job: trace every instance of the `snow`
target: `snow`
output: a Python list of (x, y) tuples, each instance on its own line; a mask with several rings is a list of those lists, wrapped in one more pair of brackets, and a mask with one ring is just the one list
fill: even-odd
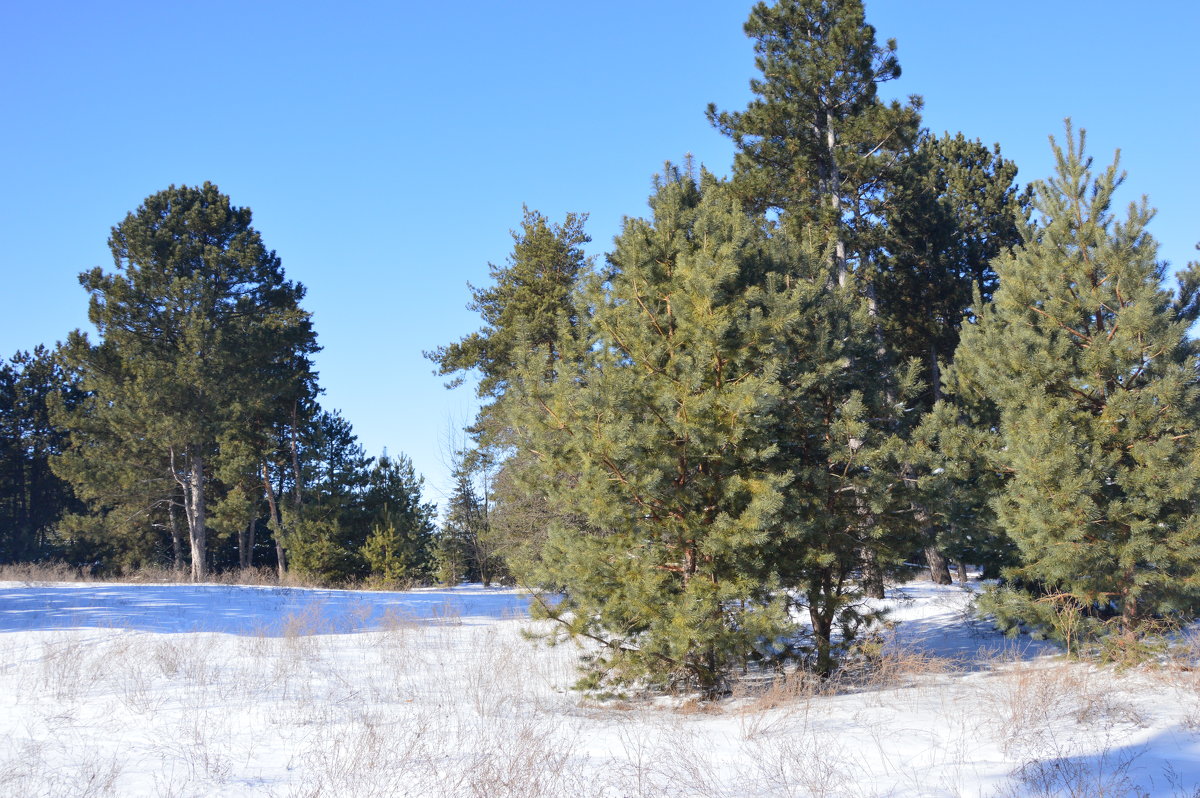
[(1177, 664), (1124, 671), (1065, 661), (1047, 644), (1007, 640), (970, 617), (968, 592), (918, 581), (889, 592), (884, 666), (868, 681), (824, 691), (801, 685), (749, 690), (715, 704), (630, 698), (596, 702), (570, 690), (580, 649), (529, 641), (522, 633), (540, 629), (524, 615), (528, 598), (516, 590), (478, 587), (386, 593), (211, 585), (0, 584), (0, 796), (572, 796), (718, 796), (722, 798), (769, 796), (1200, 796), (1200, 674)]

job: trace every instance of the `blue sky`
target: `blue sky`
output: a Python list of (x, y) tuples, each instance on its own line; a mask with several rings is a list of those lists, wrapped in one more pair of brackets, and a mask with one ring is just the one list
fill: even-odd
[[(420, 353), (475, 330), (466, 282), (486, 283), (488, 262), (503, 263), (524, 203), (559, 221), (567, 211), (590, 212), (591, 253), (603, 256), (624, 215), (641, 215), (654, 171), (690, 152), (717, 174), (727, 173), (733, 149), (703, 118), (707, 102), (738, 110), (748, 101), (754, 54), (741, 29), (750, 3), (697, 0), (562, 2), (357, 3), (263, 2), (149, 3), (54, 2), (10, 4), (0, 31), (0, 188), (0, 356), (61, 339), (73, 328), (86, 326), (86, 298), (76, 275), (98, 264), (109, 269), (108, 231), (147, 196), (172, 184), (214, 182), (238, 205), (250, 206), (266, 244), (280, 254), (289, 277), (304, 282), (323, 352), (317, 358), (326, 407), (342, 409), (370, 454), (404, 451), (426, 477), (429, 497), (440, 500), (447, 489), (445, 443), (476, 408), (468, 387), (448, 393)], [(1179, 0), (1149, 0), (1136, 4), (1089, 0), (966, 2), (962, 0), (867, 0), (867, 16), (882, 38), (896, 37), (904, 76), (883, 88), (886, 96), (924, 95), (926, 126), (999, 143), (1027, 181), (1046, 176), (1053, 167), (1046, 136), (1061, 133), (1064, 116), (1089, 130), (1089, 151), (1104, 165), (1118, 146), (1129, 175), (1124, 201), (1146, 194), (1160, 213), (1150, 228), (1162, 244), (1161, 256), (1179, 267), (1192, 258), (1200, 230), (1194, 193), (1200, 182), (1197, 136), (1200, 67), (1194, 56), (1200, 4)]]

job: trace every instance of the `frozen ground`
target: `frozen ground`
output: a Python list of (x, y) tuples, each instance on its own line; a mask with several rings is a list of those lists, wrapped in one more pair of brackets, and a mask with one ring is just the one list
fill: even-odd
[(515, 591), (477, 588), (381, 593), (219, 586), (0, 583), (0, 796), (511, 796), (756, 798), (760, 796), (1188, 796), (1200, 796), (1200, 674), (1177, 666), (1121, 672), (1061, 661), (1046, 649), (1015, 645), (968, 619), (964, 591), (914, 582), (889, 598), (893, 621), (883, 669), (867, 683), (831, 693), (798, 683), (744, 694), (712, 706), (685, 702), (588, 702), (570, 691), (577, 652), (570, 644), (552, 648), (523, 639), (525, 599)]

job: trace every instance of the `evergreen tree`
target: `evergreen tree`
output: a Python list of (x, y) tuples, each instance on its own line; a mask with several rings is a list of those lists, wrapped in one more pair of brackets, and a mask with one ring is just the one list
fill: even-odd
[[(778, 214), (778, 230), (796, 252), (807, 252), (796, 289), (812, 292), (806, 303), (832, 302), (823, 321), (815, 322), (814, 334), (822, 335), (840, 327), (868, 337), (846, 344), (854, 358), (840, 364), (855, 376), (827, 384), (851, 390), (838, 396), (826, 395), (828, 407), (844, 408), (856, 393), (870, 405), (892, 408), (907, 385), (904, 359), (889, 347), (878, 297), (879, 264), (887, 231), (883, 214), (904, 155), (917, 140), (920, 100), (914, 96), (907, 105), (883, 102), (878, 96), (879, 85), (900, 75), (894, 40), (878, 46), (874, 28), (866, 24), (861, 0), (780, 0), (772, 5), (760, 3), (752, 9), (745, 31), (755, 41), (756, 64), (763, 77), (750, 83), (755, 97), (743, 112), (729, 113), (709, 107), (709, 120), (736, 143), (733, 185), (749, 207)], [(899, 514), (874, 512), (869, 507), (893, 501), (895, 480), (883, 484), (846, 487), (848, 492), (884, 489), (882, 496), (858, 492), (852, 502), (833, 503), (851, 514), (832, 523), (834, 527), (877, 530), (873, 535), (852, 535), (861, 543), (858, 571), (875, 595), (883, 595), (883, 567), (910, 532)], [(904, 425), (889, 411), (886, 424), (873, 429), (896, 439), (872, 444), (878, 450), (896, 450), (916, 416), (908, 416)], [(810, 344), (797, 340), (796, 353), (812, 347), (825, 356), (840, 348), (833, 340), (816, 339)], [(806, 283), (815, 278), (848, 289), (859, 297), (822, 293)], [(833, 607), (841, 579), (832, 578), (829, 595), (819, 603)], [(808, 274), (815, 256), (828, 264), (824, 276)], [(816, 364), (791, 363), (798, 374), (808, 374)], [(864, 307), (869, 319), (866, 328), (859, 322)], [(833, 414), (827, 411), (821, 424), (833, 424)], [(837, 361), (817, 361), (821, 368)]]
[(440, 581), (452, 585), (465, 581), (490, 584), (498, 565), (488, 544), (488, 504), (486, 496), (480, 496), (473, 482), (473, 472), (470, 461), (460, 452), (457, 456), (453, 473), (455, 485), (448, 502), (447, 513), (440, 531), (436, 548), (437, 575)]
[(561, 336), (576, 348), (547, 371), (545, 350), (535, 351), (521, 377), (517, 434), (537, 457), (555, 503), (578, 510), (587, 521), (584, 529), (556, 523), (543, 554), (542, 583), (564, 588), (561, 602), (541, 609), (561, 622), (566, 634), (589, 637), (601, 644), (590, 670), (593, 687), (610, 680), (697, 688), (711, 694), (724, 688), (732, 671), (754, 658), (779, 656), (792, 629), (772, 567), (784, 477), (765, 468), (775, 451), (767, 419), (778, 398), (775, 349), (783, 318), (766, 311), (764, 236), (719, 181), (704, 173), (699, 182), (670, 165), (651, 200), (652, 220), (628, 219), (611, 256), (611, 282), (593, 277), (578, 300), (579, 337)]
[(1029, 190), (1019, 191), (1014, 182), (1018, 168), (1001, 156), (998, 144), (990, 149), (961, 135), (922, 136), (919, 145), (905, 157), (889, 186), (889, 200), (881, 214), (886, 227), (885, 247), (879, 256), (878, 303), (887, 342), (899, 362), (914, 359), (922, 363), (924, 389), (919, 404), (926, 412), (941, 395), (940, 364), (952, 357), (964, 317), (972, 317), (982, 305), (990, 302), (998, 282), (990, 262), (1021, 243), (1019, 226), (1028, 216)]
[(373, 459), (367, 456), (348, 422), (336, 411), (331, 412), (316, 408), (312, 421), (301, 428), (298, 448), (299, 482), (292, 485), (292, 494), (301, 498), (285, 510), (285, 545), (291, 559), (291, 567), (327, 582), (343, 582), (367, 576), (369, 566), (362, 551), (373, 526), (381, 519), (370, 517), (364, 510)]
[(990, 395), (999, 411), (994, 467), (1009, 475), (995, 506), (999, 522), (1019, 547), (1021, 563), (1010, 574), (1040, 593), (1064, 595), (1086, 612), (1100, 617), (1115, 614), (1123, 631), (1134, 631), (1147, 617), (1193, 613), (1197, 607), (1200, 527), (1196, 512), (1200, 486), (1197, 350), (1186, 331), (1196, 317), (1200, 265), (1190, 265), (1177, 296), (1161, 287), (1166, 272), (1146, 226), (1152, 215), (1145, 202), (1131, 205), (1122, 221), (1111, 212), (1113, 195), (1124, 179), (1116, 161), (1096, 176), (1084, 151), (1084, 134), (1075, 137), (1068, 124), (1065, 148), (1052, 141), (1057, 163), (1056, 176), (1036, 188), (1037, 223), (1023, 230), (1023, 246), (994, 263), (1001, 282), (993, 304), (963, 331), (955, 368), (962, 382)]
[(906, 404), (914, 391), (915, 373), (911, 368), (889, 375), (890, 361), (875, 337), (878, 321), (868, 301), (851, 286), (828, 283), (820, 254), (783, 236), (776, 239), (779, 261), (788, 268), (777, 303), (794, 314), (777, 338), (780, 354), (777, 382), (780, 398), (767, 419), (777, 447), (769, 468), (792, 476), (784, 491), (780, 519), (783, 540), (776, 554), (781, 579), (795, 608), (809, 617), (812, 641), (804, 652), (808, 665), (820, 675), (831, 675), (844, 651), (852, 647), (860, 630), (871, 623), (876, 614), (862, 600), (900, 564), (915, 538), (905, 471)]
[[(989, 262), (1020, 243), (1019, 224), (1028, 217), (1029, 192), (1015, 188), (1016, 165), (1000, 156), (998, 145), (990, 149), (959, 134), (937, 138), (925, 134), (894, 175), (883, 214), (885, 247), (879, 256), (878, 304), (884, 338), (895, 362), (920, 361), (923, 389), (912, 409), (927, 414), (942, 397), (942, 368), (956, 349), (961, 323), (990, 301), (998, 280)], [(1007, 547), (981, 523), (987, 515), (978, 511), (990, 498), (980, 491), (991, 482), (964, 476), (977, 470), (945, 469), (947, 459), (965, 466), (960, 414), (977, 415), (987, 409), (962, 406), (957, 413), (948, 409), (927, 418), (913, 438), (907, 464), (910, 478), (919, 486), (912, 510), (922, 529), (923, 547), (933, 580), (947, 585), (951, 580), (944, 553), (957, 560), (962, 573), (965, 560), (981, 564), (994, 563)]]
[[(105, 491), (84, 463), (104, 458), (121, 467), (133, 461), (161, 484), (143, 499), (169, 503), (180, 500), (190, 540), (192, 578), (205, 578), (208, 562), (208, 515), (221, 439), (260, 422), (308, 371), (308, 356), (317, 349), (308, 316), (299, 306), (305, 289), (285, 279), (279, 257), (265, 248), (246, 208), (236, 208), (210, 183), (200, 187), (173, 187), (152, 196), (114, 228), (109, 242), (116, 270), (108, 274), (98, 267), (79, 278), (91, 296), (89, 317), (100, 335), (95, 345), (81, 332), (72, 333), (63, 352), (69, 364), (81, 372), (83, 387), (92, 395), (82, 408), (62, 418), (73, 430), (71, 447), (55, 467), (92, 501), (103, 501)], [(131, 485), (127, 475), (108, 481)]]
[(421, 493), (423, 481), (415, 472), (410, 459), (405, 454), (393, 459), (385, 454), (375, 464), (370, 473), (364, 502), (367, 518), (372, 519), (371, 532), (364, 544), (362, 553), (370, 568), (371, 574), (387, 581), (424, 579), (430, 576), (434, 564), (435, 504), (423, 502)]
[[(486, 288), (471, 287), (472, 301), (467, 308), (480, 314), (485, 327), (459, 341), (425, 354), (438, 365), (440, 374), (447, 375), (476, 370), (479, 374), (478, 395), (482, 398), (496, 400), (505, 394), (516, 366), (521, 363), (528, 347), (539, 347), (555, 358), (562, 317), (574, 314), (570, 298), (578, 277), (588, 266), (582, 247), (591, 240), (583, 231), (586, 215), (569, 213), (562, 225), (551, 224), (542, 214), (526, 208), (520, 231), (513, 231), (514, 247), (507, 264), (502, 267), (488, 264), (493, 286)], [(452, 385), (461, 383), (461, 375)]]
[(882, 178), (918, 132), (920, 99), (913, 96), (908, 105), (884, 104), (878, 97), (878, 85), (901, 75), (894, 39), (879, 47), (874, 28), (865, 22), (862, 0), (779, 0), (771, 5), (761, 2), (755, 5), (745, 26), (746, 34), (755, 41), (756, 65), (763, 78), (750, 81), (755, 98), (742, 112), (718, 112), (712, 103), (707, 110), (711, 123), (735, 142), (734, 185), (755, 211), (777, 210), (785, 227), (797, 236), (802, 233), (827, 253), (837, 279), (844, 283), (869, 246), (871, 220), (884, 188)]
[[(542, 471), (530, 461), (531, 453), (514, 438), (506, 401), (531, 348), (543, 352), (543, 369), (553, 369), (564, 348), (559, 338), (576, 327), (573, 293), (581, 276), (591, 268), (582, 247), (591, 240), (584, 231), (586, 215), (569, 213), (562, 224), (552, 224), (542, 214), (526, 209), (520, 229), (513, 232), (513, 250), (504, 267), (490, 265), (491, 288), (473, 288), (470, 309), (479, 313), (485, 326), (460, 341), (425, 354), (438, 364), (440, 375), (458, 375), (449, 387), (459, 384), (467, 371), (479, 373), (478, 396), (486, 401), (470, 431), (478, 443), (477, 451), (464, 453), (463, 469), (472, 470), (474, 461), (496, 464), (495, 480), (509, 486), (508, 501), (502, 504), (482, 537), (472, 533), (461, 539), (474, 522), (464, 527), (470, 512), (451, 526), (449, 538), (443, 530), (441, 555), (446, 558), (469, 541), (468, 548), (487, 547), (484, 563), (496, 560), (497, 552), (520, 553), (519, 559), (529, 565), (537, 561), (547, 522), (554, 517), (564, 522), (569, 516), (548, 501)], [(446, 578), (483, 578), (477, 566), (461, 571), (451, 568)], [(463, 506), (479, 501), (462, 492)], [(503, 563), (492, 562), (492, 568), (506, 569)]]
[(30, 562), (56, 554), (53, 531), (61, 516), (80, 509), (68, 484), (50, 471), (50, 457), (61, 453), (67, 435), (50, 421), (50, 409), (56, 400), (73, 406), (82, 398), (66, 372), (45, 347), (39, 346), (32, 352), (18, 352), (8, 363), (0, 363), (0, 562)]

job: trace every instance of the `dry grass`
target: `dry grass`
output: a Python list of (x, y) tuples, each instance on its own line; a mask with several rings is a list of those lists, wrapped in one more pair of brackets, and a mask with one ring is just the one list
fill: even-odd
[(1200, 734), (1200, 631), (1189, 630), (1176, 638), (1157, 668), (1151, 671), (1151, 680), (1173, 698), (1182, 713), (1182, 725), (1192, 733)]
[(1019, 662), (997, 669), (984, 684), (980, 696), (988, 729), (998, 740), (1004, 752), (1026, 758), (1041, 757), (1054, 750), (1061, 742), (1063, 718), (1069, 718), (1079, 729), (1100, 735), (1119, 730), (1129, 731), (1144, 728), (1145, 720), (1137, 704), (1132, 698), (1112, 689), (1115, 680), (1111, 669), (1065, 660)]
[[(0, 581), (18, 582), (30, 586), (42, 586), (58, 583), (118, 582), (136, 584), (192, 584), (189, 571), (159, 566), (141, 566), (137, 568), (100, 572), (84, 567), (71, 566), (64, 563), (19, 563), (0, 565)], [(320, 589), (348, 589), (364, 591), (390, 591), (410, 589), (417, 586), (415, 582), (368, 580), (336, 584), (323, 581), (301, 572), (288, 571), (281, 578), (276, 569), (259, 567), (212, 572), (205, 579), (205, 584), (284, 587)]]

